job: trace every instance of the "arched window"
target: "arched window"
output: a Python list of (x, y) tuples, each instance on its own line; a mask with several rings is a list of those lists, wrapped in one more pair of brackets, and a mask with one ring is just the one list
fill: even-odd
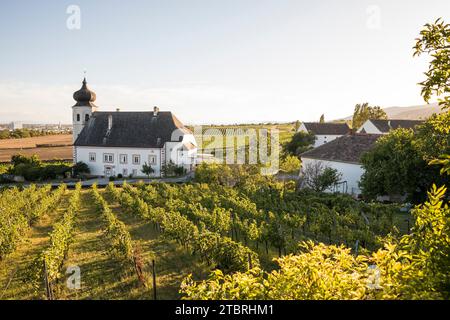
[(85, 117), (85, 118), (86, 123), (89, 119), (89, 114), (86, 114)]
[(81, 118), (80, 113), (79, 115), (78, 113), (76, 118), (78, 122), (79, 120), (80, 122)]

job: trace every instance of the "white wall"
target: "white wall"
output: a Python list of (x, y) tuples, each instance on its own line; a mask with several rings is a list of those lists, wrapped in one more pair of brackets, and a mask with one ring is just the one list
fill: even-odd
[[(141, 170), (144, 163), (149, 164), (149, 155), (156, 155), (156, 165), (152, 166), (155, 171), (152, 176), (159, 177), (161, 174), (161, 149), (121, 148), (86, 147), (82, 146), (76, 146), (76, 162), (82, 161), (89, 166), (92, 175), (105, 176), (105, 166), (112, 167), (112, 176), (116, 176), (119, 174), (123, 174), (123, 169), (128, 169), (127, 176), (133, 172), (133, 168), (137, 170), (137, 176), (142, 177), (146, 176)], [(108, 153), (114, 154), (114, 163), (106, 163), (105, 164), (103, 154)], [(133, 164), (132, 157), (135, 154), (140, 155), (140, 164), (136, 165)], [(127, 154), (127, 164), (120, 164), (120, 154)], [(89, 156), (90, 153), (96, 153), (96, 161), (94, 162), (90, 161)]]
[(303, 124), (305, 123), (301, 123), (301, 125), (299, 127), (297, 132), (308, 132), (308, 130), (307, 130), (305, 125)]
[[(315, 134), (316, 138), (315, 142), (313, 146), (315, 148), (329, 142), (334, 140), (337, 138), (343, 136), (341, 135), (316, 135)], [(297, 132), (308, 132), (308, 131), (305, 125), (302, 123), (299, 128)]]
[(302, 157), (302, 166), (306, 166), (307, 164), (312, 163), (319, 161), (323, 163), (324, 166), (330, 167), (337, 170), (338, 172), (342, 174), (341, 181), (347, 181), (347, 193), (357, 195), (361, 193), (359, 188), (358, 183), (364, 171), (361, 165), (349, 163), (341, 162), (312, 159)]
[(316, 135), (316, 140), (314, 144), (314, 148), (315, 148), (329, 142), (334, 140), (337, 138), (343, 136), (341, 135)]
[(192, 143), (196, 148), (197, 146), (197, 143), (193, 134), (183, 134), (183, 138), (181, 142), (165, 142), (165, 163), (167, 164), (171, 161), (176, 164), (182, 166), (189, 171), (193, 170), (193, 168), (196, 162), (197, 154), (197, 148), (191, 150), (186, 150), (182, 145)]
[(370, 134), (384, 134), (369, 120), (367, 120), (357, 131), (357, 133), (361, 133), (361, 132), (364, 128), (365, 133)]

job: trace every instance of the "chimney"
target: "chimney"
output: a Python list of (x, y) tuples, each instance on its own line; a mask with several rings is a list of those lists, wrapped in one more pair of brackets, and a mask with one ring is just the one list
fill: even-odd
[(154, 116), (156, 117), (158, 115), (159, 109), (157, 106), (154, 106), (153, 113)]
[(120, 108), (116, 108), (116, 112), (120, 112)]
[(109, 115), (108, 118), (108, 130), (109, 132), (112, 128), (112, 123), (113, 119), (112, 115)]

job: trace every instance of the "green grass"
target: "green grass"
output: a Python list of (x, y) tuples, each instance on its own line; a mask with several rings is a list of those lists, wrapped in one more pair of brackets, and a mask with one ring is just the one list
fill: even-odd
[(68, 198), (68, 193), (63, 198), (63, 199), (58, 209), (42, 216), (30, 230), (17, 249), (17, 250), (0, 262), (0, 300), (5, 299), (40, 299), (44, 297), (43, 292), (36, 292), (32, 284), (27, 280), (27, 271), (32, 263), (38, 256), (49, 244), (49, 235), (52, 230), (53, 223), (59, 219), (62, 215), (66, 206)]
[(81, 290), (68, 289), (64, 282), (59, 283), (57, 297), (63, 299), (153, 299), (151, 265), (151, 260), (155, 259), (157, 286), (157, 299), (180, 299), (179, 288), (182, 280), (188, 273), (193, 273), (196, 278), (204, 278), (209, 272), (208, 266), (200, 263), (183, 249), (173, 242), (164, 240), (152, 226), (141, 219), (122, 212), (121, 208), (116, 203), (110, 206), (119, 219), (125, 223), (132, 238), (134, 245), (140, 246), (144, 263), (144, 274), (147, 284), (147, 288), (139, 282), (131, 261), (117, 261), (108, 254), (108, 244), (103, 234), (104, 224), (100, 215), (91, 204), (92, 202), (88, 191), (84, 191), (82, 197), (84, 205), (77, 219), (77, 232), (67, 260), (63, 269), (72, 266), (79, 266), (81, 273)]

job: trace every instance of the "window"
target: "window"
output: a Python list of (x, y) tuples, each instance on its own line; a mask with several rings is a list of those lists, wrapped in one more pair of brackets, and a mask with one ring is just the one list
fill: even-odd
[(76, 116), (76, 120), (79, 121), (81, 120), (81, 118), (80, 114), (77, 114)]
[(114, 155), (109, 153), (105, 153), (104, 156), (104, 162), (107, 163), (113, 163), (114, 161)]
[(123, 176), (125, 177), (128, 176), (128, 169), (126, 169), (124, 168), (122, 172), (123, 172)]
[(132, 172), (132, 176), (137, 176), (137, 169), (133, 169)]
[(140, 164), (140, 155), (134, 155), (132, 156), (133, 164), (138, 165)]
[(85, 121), (86, 123), (89, 119), (89, 114), (86, 114), (85, 117)]
[(95, 162), (96, 160), (96, 153), (89, 153), (89, 161), (91, 162)]
[(156, 165), (157, 159), (156, 155), (149, 155), (149, 164), (152, 165)]
[(127, 155), (125, 154), (120, 154), (120, 163), (123, 164), (127, 164)]

